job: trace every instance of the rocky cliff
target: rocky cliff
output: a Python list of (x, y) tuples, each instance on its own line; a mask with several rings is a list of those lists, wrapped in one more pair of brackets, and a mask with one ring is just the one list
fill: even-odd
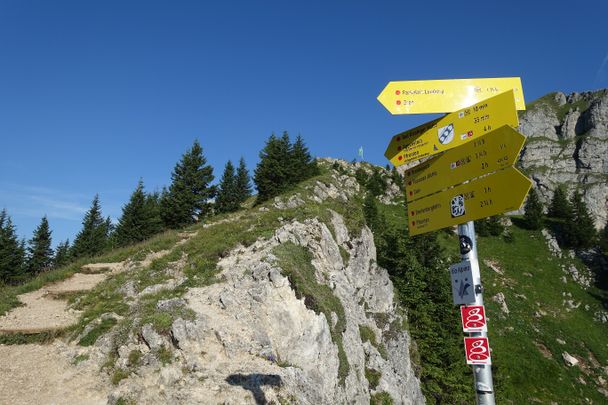
[[(398, 307), (387, 271), (377, 265), (374, 237), (363, 221), (358, 184), (354, 176), (356, 168), (371, 171), (371, 166), (326, 160), (321, 163), (325, 174), (300, 185), (294, 191), (263, 204), (221, 217), (182, 233), (169, 232), (146, 243), (113, 253), (104, 263), (77, 264), (62, 273), (64, 280), (15, 297), (23, 303), (0, 318), (0, 332), (6, 340), (34, 341), (59, 333), (65, 336), (46, 345), (0, 346), (1, 357), (14, 360), (0, 362), (1, 374), (19, 378), (0, 378), (0, 403), (31, 403), (42, 397), (59, 403), (158, 404), (366, 404), (375, 403), (414, 404), (425, 403), (410, 357), (410, 340), (403, 311)], [(402, 194), (394, 184), (389, 184), (382, 198), (388, 202)], [(29, 369), (32, 363), (43, 365), (40, 371)], [(64, 322), (43, 322), (48, 317)]]
[(561, 184), (565, 185), (570, 192), (577, 188), (581, 190), (598, 227), (604, 227), (608, 214), (608, 89), (592, 92), (574, 93), (567, 95), (560, 92), (549, 94), (533, 102), (520, 115), (520, 131), (528, 137), (521, 156), (520, 165), (532, 179), (543, 200), (548, 204), (556, 187)]

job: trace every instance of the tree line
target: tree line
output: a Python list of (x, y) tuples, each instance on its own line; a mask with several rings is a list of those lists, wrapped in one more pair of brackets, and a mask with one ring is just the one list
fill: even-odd
[(318, 174), (319, 169), (300, 134), (292, 143), (286, 131), (281, 137), (271, 134), (259, 154), (260, 159), (251, 178), (244, 159), (241, 157), (237, 167), (229, 160), (217, 185), (212, 185), (214, 178), (213, 167), (209, 165), (198, 139), (182, 156), (173, 169), (171, 176), (171, 184), (160, 191), (146, 192), (143, 180), (139, 180), (127, 203), (122, 208), (122, 213), (116, 224), (109, 217), (103, 217), (99, 195), (95, 195), (82, 221), (82, 227), (72, 243), (67, 239), (52, 249), (52, 234), (47, 217), (43, 217), (28, 241), (18, 239), (15, 227), (6, 209), (0, 210), (0, 282), (6, 284), (19, 284), (43, 272), (64, 266), (80, 258), (96, 256), (113, 249), (144, 241), (165, 230), (182, 228), (194, 224), (214, 215), (233, 212), (240, 209), (253, 194), (252, 179), (258, 194), (252, 203), (259, 204), (280, 194), (302, 181)]

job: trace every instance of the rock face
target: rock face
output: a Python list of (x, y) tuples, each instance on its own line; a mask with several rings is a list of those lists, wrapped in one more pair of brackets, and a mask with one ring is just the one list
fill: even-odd
[(550, 202), (556, 187), (561, 184), (565, 185), (570, 193), (578, 187), (581, 191), (598, 228), (603, 227), (608, 217), (608, 89), (593, 92), (573, 93), (567, 96), (559, 92), (548, 95), (532, 103), (527, 110), (520, 114), (520, 131), (529, 138), (522, 152), (520, 162), (522, 168), (529, 174), (546, 205)]
[[(424, 400), (409, 357), (410, 337), (402, 326), (403, 320), (394, 303), (393, 287), (386, 271), (375, 264), (376, 252), (372, 234), (368, 228), (362, 228), (358, 237), (352, 237), (339, 214), (332, 212), (331, 224), (327, 225), (315, 219), (285, 223), (270, 239), (261, 239), (248, 247), (238, 246), (219, 262), (221, 282), (204, 287), (191, 288), (181, 300), (165, 301), (162, 305), (183, 305), (195, 314), (192, 319), (178, 319), (173, 322), (169, 338), (156, 334), (145, 324), (141, 331), (141, 337), (153, 352), (169, 345), (173, 356), (172, 361), (163, 365), (143, 366), (116, 387), (110, 398), (131, 398), (142, 404), (158, 402), (179, 404), (206, 403), (241, 404), (245, 403), (354, 404), (369, 404), (371, 395), (382, 392), (388, 393), (395, 404), (420, 404)], [(343, 311), (325, 313), (316, 310), (309, 298), (298, 294), (298, 286), (288, 277), (277, 252), (286, 246), (306, 251), (310, 258), (310, 278), (333, 295), (343, 307)], [(378, 381), (368, 382), (366, 374), (371, 371), (380, 376)], [(338, 342), (335, 331), (340, 321), (343, 325)], [(332, 189), (324, 190), (318, 194), (332, 194)], [(127, 344), (123, 351), (126, 355), (131, 351)]]

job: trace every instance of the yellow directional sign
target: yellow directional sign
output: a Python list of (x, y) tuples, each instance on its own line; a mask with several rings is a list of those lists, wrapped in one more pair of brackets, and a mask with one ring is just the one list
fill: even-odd
[(523, 202), (531, 186), (531, 181), (516, 169), (511, 167), (492, 174), (427, 197), (416, 200), (408, 204), (408, 223), (410, 235), (416, 235), (451, 226), (519, 209)]
[(491, 132), (476, 138), (460, 147), (447, 151), (441, 155), (426, 161), (412, 168), (405, 172), (406, 197), (408, 202), (421, 198), (446, 188), (489, 173), (506, 168), (514, 164), (525, 141), (525, 136), (506, 125)]
[(445, 80), (403, 81), (390, 81), (378, 97), (379, 102), (392, 114), (448, 113), (461, 109), (506, 91), (513, 90), (517, 109), (525, 111), (525, 103), (520, 77), (504, 78), (457, 79)]
[(505, 125), (517, 127), (519, 123), (512, 91), (508, 91), (491, 98), (449, 114), (443, 117), (397, 135), (393, 137), (384, 155), (397, 167), (407, 162), (434, 155), (447, 150), (457, 147), (493, 130)]

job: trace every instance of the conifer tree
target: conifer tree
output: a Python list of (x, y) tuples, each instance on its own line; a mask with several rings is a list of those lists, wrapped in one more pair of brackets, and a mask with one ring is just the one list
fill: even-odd
[(208, 165), (199, 142), (195, 140), (191, 149), (187, 151), (176, 165), (172, 173), (172, 183), (167, 192), (163, 194), (161, 201), (161, 216), (165, 226), (169, 228), (178, 228), (195, 223), (208, 213), (208, 200), (214, 196), (215, 188), (209, 185), (214, 179), (212, 166)]
[(548, 215), (553, 218), (562, 219), (566, 220), (571, 216), (572, 208), (570, 203), (568, 200), (566, 192), (563, 186), (561, 185), (555, 189), (548, 212)]
[(379, 196), (385, 193), (387, 188), (386, 182), (382, 175), (381, 171), (375, 168), (372, 174), (367, 181), (366, 186), (367, 190), (375, 196)]
[(111, 221), (109, 224), (109, 218), (103, 219), (98, 194), (93, 199), (91, 207), (84, 216), (82, 223), (83, 227), (76, 237), (70, 253), (72, 257), (77, 258), (85, 256), (95, 256), (101, 254), (107, 247), (109, 233), (111, 230)]
[(157, 197), (148, 195), (144, 191), (144, 187), (143, 180), (140, 179), (135, 190), (131, 195), (129, 202), (123, 208), (121, 217), (114, 232), (114, 240), (118, 246), (124, 246), (135, 243), (140, 242), (149, 238), (160, 231), (162, 225), (161, 224), (157, 201)]
[(319, 169), (316, 161), (312, 158), (308, 149), (301, 135), (298, 135), (294, 143), (291, 148), (291, 182), (295, 184), (300, 181), (304, 180), (319, 174)]
[(608, 220), (606, 224), (601, 232), (599, 239), (599, 247), (603, 254), (608, 256)]
[(273, 133), (268, 139), (265, 146), (259, 154), (260, 160), (254, 172), (254, 182), (258, 192), (257, 203), (265, 201), (281, 193), (287, 189), (291, 183), (292, 167), (290, 161), (290, 156), (291, 148), (287, 132), (285, 132), (281, 138), (277, 138)]
[(24, 280), (25, 276), (25, 252), (24, 243), (18, 240), (13, 223), (5, 209), (0, 212), (0, 281), (9, 284), (15, 284)]
[(44, 216), (38, 226), (35, 230), (32, 238), (29, 242), (28, 253), (27, 270), (30, 275), (35, 275), (52, 267), (53, 259), (53, 250), (51, 247), (51, 232), (49, 228), (49, 224), (46, 216)]
[(60, 242), (57, 246), (55, 250), (55, 254), (53, 260), (53, 267), (58, 268), (62, 267), (66, 265), (71, 261), (70, 251), (70, 247), (69, 238), (63, 242)]
[(574, 248), (590, 248), (595, 242), (597, 234), (593, 220), (583, 199), (581, 193), (577, 190), (572, 195), (570, 203), (572, 210), (571, 215), (567, 218), (564, 229), (564, 238), (568, 246)]
[(239, 205), (243, 203), (246, 199), (250, 197), (252, 192), (251, 185), (250, 177), (248, 171), (246, 167), (244, 158), (241, 157), (237, 170), (236, 175), (236, 182), (237, 198)]
[(363, 210), (365, 221), (368, 227), (374, 232), (379, 231), (379, 214), (375, 196), (370, 192), (368, 192), (364, 200), (363, 205)]
[(230, 159), (226, 164), (219, 186), (217, 196), (215, 203), (217, 212), (220, 213), (231, 212), (236, 211), (239, 207), (237, 184), (234, 167)]
[(543, 224), (543, 217), (544, 217), (542, 204), (538, 196), (536, 189), (532, 188), (528, 196), (525, 206), (524, 223), (528, 229), (537, 230), (542, 228)]

